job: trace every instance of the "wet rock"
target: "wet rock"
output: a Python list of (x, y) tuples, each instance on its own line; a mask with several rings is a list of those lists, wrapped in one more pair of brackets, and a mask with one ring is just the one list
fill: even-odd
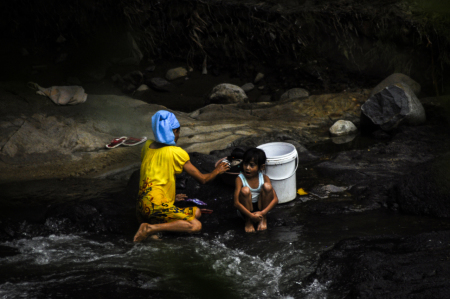
[(391, 205), (397, 204), (400, 211), (410, 214), (421, 215), (427, 215), (442, 218), (450, 218), (450, 188), (448, 183), (450, 179), (450, 152), (438, 158), (416, 167), (410, 173), (403, 176), (395, 187), (395, 191), (396, 197), (391, 198), (388, 204)]
[(386, 87), (394, 85), (398, 83), (403, 84), (405, 84), (409, 86), (414, 94), (417, 95), (421, 92), (421, 88), (420, 84), (415, 81), (408, 76), (401, 73), (394, 73), (385, 79), (376, 86), (371, 92), (369, 96), (370, 97), (386, 88)]
[(398, 83), (398, 84), (386, 87), (386, 88), (370, 97), (361, 107), (362, 114), (365, 116), (361, 118), (361, 127), (368, 128), (372, 127), (374, 125), (386, 131), (391, 130), (402, 124), (417, 125), (422, 124), (426, 119), (425, 111), (421, 103), (408, 85)]
[(290, 100), (290, 99), (307, 97), (309, 96), (309, 92), (306, 90), (302, 88), (295, 88), (291, 89), (282, 94), (280, 98), (280, 101)]
[(331, 135), (335, 136), (339, 136), (348, 135), (353, 133), (357, 131), (357, 130), (356, 126), (350, 121), (340, 120), (336, 122), (330, 127), (329, 131)]
[(173, 80), (183, 77), (187, 76), (187, 71), (186, 69), (182, 67), (178, 67), (178, 68), (171, 69), (167, 71), (165, 78), (170, 81)]
[(302, 283), (308, 285), (316, 280), (320, 283), (327, 286), (329, 292), (337, 294), (346, 294), (346, 298), (447, 298), (450, 287), (450, 261), (448, 257), (448, 245), (450, 241), (450, 231), (425, 233), (409, 237), (386, 236), (348, 239), (338, 243), (330, 250), (321, 255), (318, 265), (314, 273), (309, 275)]
[(156, 90), (161, 91), (170, 91), (172, 90), (174, 86), (171, 83), (164, 79), (159, 77), (154, 77), (147, 81), (147, 84)]
[(248, 98), (244, 91), (239, 87), (232, 84), (224, 83), (220, 84), (213, 88), (207, 99), (209, 103), (223, 104), (240, 103), (248, 102)]

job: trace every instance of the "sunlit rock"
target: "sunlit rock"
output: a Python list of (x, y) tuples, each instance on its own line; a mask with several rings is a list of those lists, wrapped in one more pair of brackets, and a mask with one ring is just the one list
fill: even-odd
[(246, 94), (243, 89), (238, 86), (232, 84), (224, 83), (220, 84), (213, 88), (208, 98), (209, 102), (212, 103), (230, 104), (231, 103), (240, 103), (247, 102), (248, 98)]
[(350, 121), (343, 120), (339, 120), (333, 124), (334, 125), (330, 127), (329, 132), (334, 136), (339, 136), (348, 135), (353, 133), (357, 131), (357, 129), (355, 125)]

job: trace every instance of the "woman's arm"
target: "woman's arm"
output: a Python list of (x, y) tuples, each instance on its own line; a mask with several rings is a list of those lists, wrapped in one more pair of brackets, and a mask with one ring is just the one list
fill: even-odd
[(230, 168), (229, 164), (224, 162), (220, 163), (219, 164), (211, 173), (204, 174), (199, 171), (190, 161), (188, 161), (184, 164), (183, 168), (186, 172), (200, 183), (205, 184), (214, 179), (217, 175), (222, 174), (228, 170), (230, 169)]

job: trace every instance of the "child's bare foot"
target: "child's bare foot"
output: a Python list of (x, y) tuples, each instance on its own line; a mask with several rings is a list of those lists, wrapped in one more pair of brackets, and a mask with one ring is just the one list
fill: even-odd
[(247, 233), (251, 233), (255, 232), (255, 229), (253, 224), (252, 221), (248, 220), (247, 222), (246, 220), (245, 227), (245, 232)]
[(134, 242), (140, 242), (148, 238), (150, 236), (155, 234), (153, 233), (152, 232), (152, 227), (151, 225), (146, 223), (142, 223), (140, 226), (139, 230), (137, 232), (134, 237)]
[(263, 218), (259, 223), (258, 227), (257, 228), (258, 231), (262, 231), (267, 229), (267, 220), (265, 216), (263, 216)]

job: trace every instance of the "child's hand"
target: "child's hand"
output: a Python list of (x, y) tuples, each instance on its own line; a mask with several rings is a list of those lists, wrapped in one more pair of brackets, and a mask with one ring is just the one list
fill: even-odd
[(250, 218), (253, 222), (257, 223), (261, 221), (263, 218), (262, 214), (260, 213), (262, 212), (253, 212), (255, 213), (251, 213), (251, 217)]
[(187, 199), (187, 195), (185, 194), (176, 194), (175, 200), (176, 202), (183, 201), (186, 197)]
[(218, 172), (218, 174), (222, 174), (228, 170), (230, 169), (230, 165), (229, 164), (225, 162), (221, 162), (216, 168), (216, 169)]

